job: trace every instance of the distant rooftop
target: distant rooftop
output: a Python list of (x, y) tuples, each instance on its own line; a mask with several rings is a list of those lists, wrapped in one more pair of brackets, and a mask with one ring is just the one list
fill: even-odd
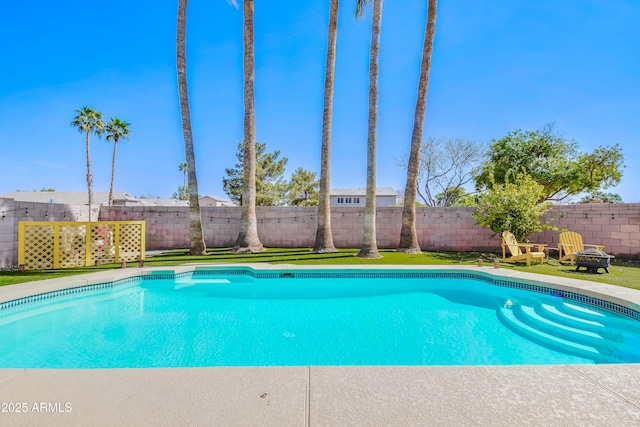
[(113, 204), (115, 206), (158, 206), (169, 207), (184, 206), (188, 206), (188, 201), (184, 200), (180, 200), (169, 198), (151, 198), (129, 199), (119, 199), (114, 197)]
[[(64, 192), (19, 191), (1, 194), (0, 197), (12, 199), (24, 202), (47, 203), (51, 203), (71, 205), (86, 205), (88, 202), (88, 195), (86, 191), (82, 192)], [(93, 192), (93, 205), (104, 205), (108, 204), (109, 192)], [(114, 200), (137, 200), (132, 196), (125, 192), (114, 192)]]
[[(88, 195), (86, 191), (82, 192), (61, 192), (20, 191), (0, 194), (0, 198), (14, 199), (14, 201), (40, 203), (51, 203), (78, 206), (87, 205), (88, 201)], [(114, 192), (113, 197), (113, 206), (158, 206), (169, 207), (188, 206), (189, 201), (165, 198), (137, 198), (126, 192)], [(205, 206), (235, 206), (232, 202), (212, 196), (207, 195), (200, 198), (204, 203)], [(109, 192), (93, 192), (93, 205), (108, 205)]]
[[(330, 190), (330, 196), (366, 196), (366, 187), (358, 187), (356, 188), (334, 188)], [(376, 196), (388, 196), (397, 197), (398, 195), (396, 191), (391, 187), (376, 187)]]

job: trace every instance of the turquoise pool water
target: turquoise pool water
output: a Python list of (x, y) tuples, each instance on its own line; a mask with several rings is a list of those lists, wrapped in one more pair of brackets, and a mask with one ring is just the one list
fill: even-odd
[(117, 287), (47, 299), (0, 311), (0, 368), (94, 368), (305, 365), (482, 365), (616, 363), (640, 362), (640, 322), (625, 316), (555, 296), (491, 285), (482, 281), (459, 278), (287, 278), (256, 278), (249, 275), (217, 275), (213, 273), (174, 280), (158, 279), (148, 280), (138, 279)]

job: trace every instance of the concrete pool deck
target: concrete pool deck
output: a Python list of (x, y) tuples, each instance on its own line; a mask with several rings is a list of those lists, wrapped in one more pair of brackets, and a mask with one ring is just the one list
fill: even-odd
[[(247, 425), (299, 426), (316, 425), (361, 426), (377, 425), (492, 426), (522, 425), (545, 426), (633, 426), (640, 425), (640, 364), (599, 365), (431, 366), (333, 366), (143, 369), (52, 370), (42, 369), (0, 369), (0, 425), (24, 426), (117, 425), (154, 426)], [(638, 311), (640, 305), (640, 291), (595, 283), (485, 267), (417, 266), (375, 266), (380, 269), (457, 269), (484, 272), (526, 281), (542, 282), (612, 301)], [(0, 302), (65, 288), (112, 281), (155, 270), (188, 271), (194, 266), (115, 270), (0, 288)], [(299, 269), (303, 267), (251, 265), (261, 269)], [(306, 267), (319, 270), (323, 266)]]

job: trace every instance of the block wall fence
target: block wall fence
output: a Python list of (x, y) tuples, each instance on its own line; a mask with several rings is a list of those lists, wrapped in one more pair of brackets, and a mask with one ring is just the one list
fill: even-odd
[(86, 221), (88, 216), (87, 205), (77, 206), (46, 203), (19, 202), (12, 199), (0, 198), (0, 268), (12, 268), (17, 266), (18, 254), (18, 225), (19, 221)]
[[(640, 260), (640, 203), (632, 204), (598, 204), (553, 206), (544, 220), (559, 228), (579, 232), (587, 243), (604, 244), (606, 252), (619, 258)], [(428, 251), (478, 251), (501, 252), (501, 239), (490, 230), (475, 225), (472, 216), (474, 208), (440, 208), (416, 207), (416, 224), (420, 246)], [(107, 221), (128, 220), (144, 220), (146, 224), (146, 250), (159, 250), (189, 247), (189, 224), (188, 207), (100, 207), (100, 219)], [(315, 239), (317, 207), (257, 207), (258, 232), (264, 247), (312, 247)], [(72, 221), (84, 207), (39, 203), (16, 202), (11, 199), (0, 199), (0, 209), (4, 218), (0, 220), (0, 268), (15, 266), (17, 262), (17, 226), (19, 221)], [(231, 247), (238, 235), (241, 212), (241, 207), (202, 207), (201, 211), (203, 228), (207, 247)], [(359, 248), (362, 243), (364, 208), (352, 207), (336, 207), (331, 209), (334, 245), (344, 248)], [(377, 245), (381, 248), (395, 248), (399, 241), (402, 207), (385, 207), (376, 209)], [(531, 241), (544, 243), (557, 248), (558, 231), (546, 231), (529, 237)]]

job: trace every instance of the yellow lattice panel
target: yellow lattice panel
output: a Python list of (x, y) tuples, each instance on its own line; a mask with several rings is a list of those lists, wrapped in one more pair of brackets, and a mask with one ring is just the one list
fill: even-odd
[(144, 259), (144, 255), (141, 251), (141, 246), (140, 241), (144, 242), (143, 236), (144, 234), (144, 224), (121, 224), (119, 228), (119, 239), (120, 243), (119, 250), (119, 260), (134, 261), (140, 259)]
[(145, 258), (145, 221), (105, 221), (103, 222), (19, 222), (19, 234), (18, 261), (20, 265), (29, 270), (59, 268), (64, 268), (133, 261)]
[(50, 269), (54, 267), (54, 246), (53, 241), (54, 231), (53, 224), (49, 223), (39, 223), (25, 228), (19, 227), (19, 234), (23, 234), (19, 242), (24, 242), (24, 246), (19, 252), (20, 264), (24, 264), (29, 269)]
[(66, 268), (86, 265), (86, 235), (87, 225), (82, 223), (66, 223), (58, 226), (59, 239), (58, 240), (58, 249), (56, 258), (57, 262), (56, 268)]
[(95, 223), (90, 226), (90, 241), (91, 245), (90, 250), (90, 264), (94, 265), (99, 264), (106, 264), (116, 262), (116, 253), (115, 248), (116, 243), (114, 239), (115, 231), (115, 223)]

